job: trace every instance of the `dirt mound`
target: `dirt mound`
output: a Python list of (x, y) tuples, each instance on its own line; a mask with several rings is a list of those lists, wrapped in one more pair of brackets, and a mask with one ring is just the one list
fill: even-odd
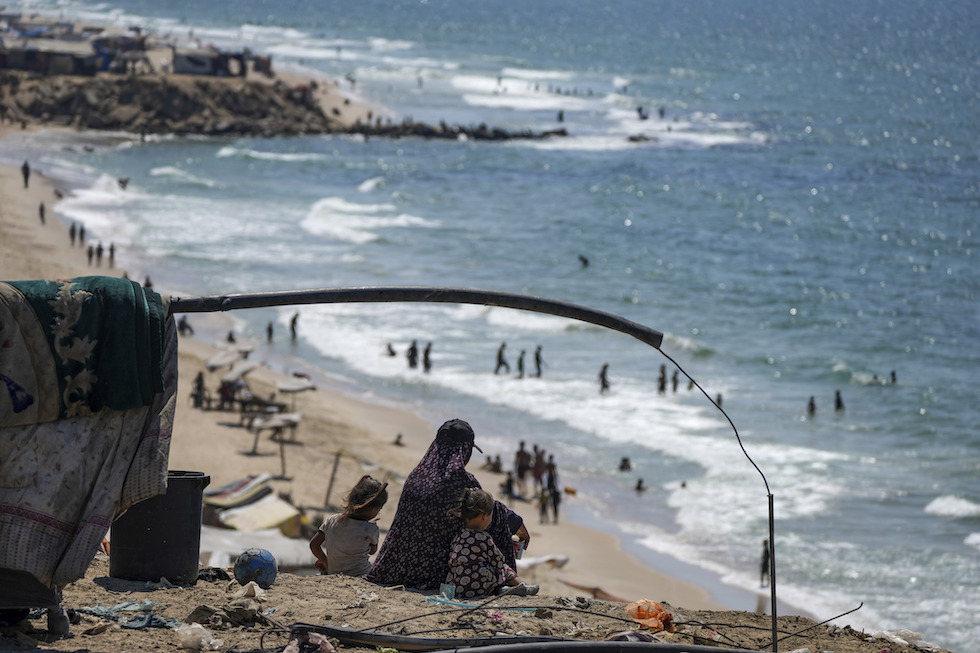
[[(431, 638), (491, 637), (496, 634), (598, 641), (638, 628), (622, 603), (567, 597), (501, 597), (473, 610), (453, 604), (432, 604), (423, 595), (398, 588), (386, 588), (345, 576), (301, 576), (284, 573), (261, 596), (240, 598), (243, 589), (233, 580), (200, 581), (193, 587), (170, 587), (110, 578), (108, 558), (99, 554), (84, 577), (64, 588), (63, 607), (76, 611), (76, 620), (67, 639), (47, 635), (43, 615), (34, 616), (29, 622), (38, 632), (0, 638), (0, 646), (66, 651), (103, 651), (175, 649), (179, 635), (167, 623), (198, 621), (224, 643), (219, 650), (253, 651), (274, 649), (287, 643), (289, 628), (297, 624), (319, 624), (351, 631), (367, 629), (392, 635)], [(691, 611), (664, 604), (676, 627), (676, 633), (652, 633), (663, 642), (770, 651), (771, 623), (768, 615), (734, 611)], [(837, 653), (921, 653), (913, 646), (870, 636), (847, 627), (819, 625), (804, 617), (785, 616), (778, 619), (780, 650), (833, 651)], [(376, 647), (347, 643), (340, 651), (376, 651)]]

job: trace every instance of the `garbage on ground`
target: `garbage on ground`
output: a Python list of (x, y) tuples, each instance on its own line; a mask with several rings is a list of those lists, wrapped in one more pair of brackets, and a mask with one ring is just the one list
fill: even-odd
[(220, 639), (215, 639), (209, 631), (198, 623), (181, 625), (177, 630), (178, 639), (181, 648), (195, 650), (217, 650), (224, 646), (224, 642)]
[(198, 575), (198, 580), (208, 582), (227, 581), (231, 580), (231, 576), (223, 569), (219, 567), (208, 567), (199, 570)]
[(126, 612), (150, 612), (155, 608), (160, 606), (160, 604), (149, 599), (144, 599), (143, 601), (129, 600), (110, 607), (107, 607), (97, 604), (93, 607), (85, 607), (77, 608), (76, 612), (92, 615), (107, 620), (114, 621), (118, 621), (126, 615), (120, 614)]
[(180, 627), (180, 622), (173, 618), (162, 618), (151, 611), (137, 616), (126, 622), (122, 623), (122, 627), (132, 629), (163, 628), (176, 629)]
[(626, 610), (635, 621), (655, 631), (660, 631), (665, 630), (670, 633), (676, 632), (673, 622), (673, 615), (665, 611), (662, 605), (658, 602), (647, 599), (641, 599), (641, 600), (633, 602), (626, 606)]
[(184, 620), (187, 623), (195, 623), (206, 624), (216, 628), (224, 628), (230, 626), (250, 626), (258, 623), (262, 625), (275, 627), (277, 625), (262, 612), (258, 601), (251, 598), (238, 598), (220, 607), (203, 604), (194, 609)]
[[(255, 581), (249, 581), (248, 583), (241, 587), (235, 592), (234, 597), (238, 598), (247, 597), (254, 597), (260, 600), (264, 600), (265, 592)], [(229, 591), (237, 585), (237, 581), (231, 581), (229, 584)]]
[(664, 642), (665, 640), (649, 632), (640, 630), (629, 630), (616, 633), (605, 638), (605, 641), (618, 641), (641, 642)]
[(336, 650), (327, 637), (323, 634), (312, 632), (298, 633), (292, 637), (287, 645), (283, 650), (283, 653), (332, 653)]
[(883, 640), (897, 645), (912, 646), (920, 650), (931, 651), (940, 650), (940, 647), (922, 640), (922, 634), (906, 629), (901, 629), (893, 631), (876, 631), (871, 634), (877, 640)]
[(91, 636), (122, 629), (117, 623), (109, 621), (104, 621), (81, 632), (84, 635)]

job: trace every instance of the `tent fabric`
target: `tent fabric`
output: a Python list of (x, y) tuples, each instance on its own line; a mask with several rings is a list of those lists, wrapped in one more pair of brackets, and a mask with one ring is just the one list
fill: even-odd
[(166, 301), (127, 280), (92, 277), (53, 282), (0, 282), (0, 379), (6, 386), (0, 385), (0, 567), (30, 573), (45, 586), (57, 587), (82, 578), (113, 519), (135, 503), (165, 492), (176, 395), (177, 369), (177, 334), (173, 317), (166, 317)]

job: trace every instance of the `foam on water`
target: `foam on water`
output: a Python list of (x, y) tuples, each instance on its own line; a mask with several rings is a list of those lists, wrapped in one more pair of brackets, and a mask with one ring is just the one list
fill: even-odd
[(364, 244), (381, 238), (383, 230), (415, 227), (434, 228), (439, 226), (438, 222), (402, 213), (395, 214), (397, 207), (393, 204), (358, 204), (339, 198), (324, 198), (315, 203), (305, 218), (300, 222), (300, 226), (311, 234), (327, 236), (340, 241), (358, 244)]
[(377, 190), (385, 188), (385, 177), (380, 176), (367, 179), (359, 184), (357, 188), (358, 192), (367, 193)]
[(87, 240), (92, 241), (97, 238), (120, 245), (130, 245), (137, 228), (127, 217), (128, 205), (139, 201), (142, 196), (136, 186), (129, 186), (126, 191), (121, 190), (116, 179), (108, 175), (101, 175), (91, 187), (75, 190), (57, 204), (57, 210), (67, 221), (74, 221), (84, 225), (89, 235)]
[(938, 497), (930, 502), (924, 509), (925, 513), (935, 515), (946, 517), (961, 518), (976, 517), (980, 516), (980, 504), (975, 503), (960, 497), (947, 495)]
[(200, 177), (174, 166), (162, 166), (151, 169), (149, 175), (157, 177), (169, 177), (188, 184), (202, 186), (210, 188), (215, 188), (217, 184), (216, 180)]
[(289, 162), (305, 162), (322, 161), (326, 159), (327, 155), (312, 152), (304, 153), (269, 152), (248, 148), (243, 148), (232, 146), (225, 146), (220, 149), (216, 155), (218, 158), (235, 157), (246, 159), (253, 159), (270, 161)]

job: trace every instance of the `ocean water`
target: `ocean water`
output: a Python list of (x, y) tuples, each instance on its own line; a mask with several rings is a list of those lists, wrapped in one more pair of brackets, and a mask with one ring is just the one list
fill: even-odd
[[(973, 2), (725, 2), (558, 1), (458, 3), (447, 0), (328, 2), (157, 3), (31, 0), (8, 7), (126, 26), (274, 55), (275, 66), (343, 80), (344, 91), (374, 104), (380, 116), (519, 129), (569, 129), (568, 139), (489, 143), (318, 137), (263, 139), (158, 139), (85, 149), (56, 137), (0, 144), (0, 159), (18, 164), (29, 146), (37, 166), (77, 189), (55, 210), (117, 247), (122, 266), (181, 296), (269, 290), (381, 285), (442, 285), (525, 293), (606, 310), (666, 333), (663, 349), (723, 406), (764, 479), (743, 454), (728, 419), (685, 380), (658, 396), (656, 375), (676, 369), (661, 353), (623, 335), (559, 318), (479, 306), (401, 304), (301, 306), (299, 343), (286, 342), (291, 307), (234, 312), (236, 329), (259, 344), (259, 354), (354, 392), (411, 407), (436, 423), (456, 415), (472, 422), (485, 449), (509, 462), (520, 439), (554, 453), (564, 481), (579, 492), (564, 505), (567, 518), (619, 533), (627, 549), (650, 563), (698, 580), (735, 608), (753, 609), (761, 541), (768, 536), (768, 491), (774, 495), (778, 600), (822, 620), (863, 605), (841, 622), (872, 630), (911, 627), (932, 642), (962, 653), (980, 651), (980, 433), (975, 425), (978, 316), (977, 221), (980, 187), (979, 12)], [(433, 343), (433, 371), (409, 370), (402, 354), (412, 340)], [(542, 377), (518, 379), (513, 372), (522, 349), (530, 372), (538, 344), (547, 364)], [(505, 341), (512, 374), (493, 375), (495, 352)], [(611, 391), (600, 397), (596, 374), (608, 362)], [(276, 324), (277, 342), (263, 345), (267, 322)], [(632, 458), (633, 472), (616, 471), (623, 455)], [(631, 490), (640, 477), (650, 489), (640, 496)], [(119, 175), (132, 179), (126, 192), (114, 183)], [(832, 409), (838, 389), (847, 409)], [(400, 356), (381, 355), (390, 341)]]

